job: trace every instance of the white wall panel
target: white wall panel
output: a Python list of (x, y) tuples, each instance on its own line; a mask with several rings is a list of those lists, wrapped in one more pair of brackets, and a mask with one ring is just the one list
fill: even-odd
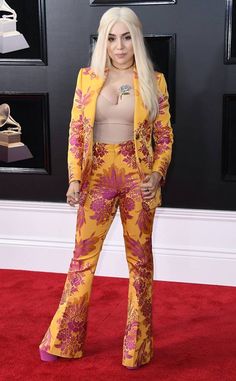
[[(224, 211), (201, 210), (158, 208), (155, 217), (153, 237), (153, 246), (155, 269), (154, 278), (160, 280), (223, 285), (236, 285), (236, 212)], [(11, 201), (0, 201), (0, 268), (17, 269), (66, 273), (72, 256), (74, 242), (76, 219), (76, 209), (70, 208), (67, 204), (56, 203)], [(96, 275), (120, 277), (128, 277), (128, 271), (124, 249), (122, 227), (118, 212), (106, 238), (96, 271)]]

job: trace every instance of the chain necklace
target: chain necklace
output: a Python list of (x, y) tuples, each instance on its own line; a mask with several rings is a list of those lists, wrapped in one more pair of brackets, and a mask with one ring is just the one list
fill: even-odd
[(115, 66), (112, 62), (111, 60), (111, 65), (118, 70), (122, 71), (123, 70), (127, 70), (131, 68), (134, 64), (134, 60), (131, 65), (126, 68), (119, 68)]

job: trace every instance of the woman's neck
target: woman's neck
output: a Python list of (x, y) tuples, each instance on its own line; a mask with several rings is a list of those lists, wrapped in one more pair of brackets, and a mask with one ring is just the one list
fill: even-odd
[(134, 60), (132, 60), (132, 62), (127, 63), (123, 65), (121, 65), (114, 63), (111, 61), (111, 68), (115, 70), (124, 72), (131, 69), (133, 70), (134, 64)]

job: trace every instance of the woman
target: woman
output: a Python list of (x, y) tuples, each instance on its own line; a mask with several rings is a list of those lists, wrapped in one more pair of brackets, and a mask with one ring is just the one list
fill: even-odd
[(170, 119), (167, 87), (164, 75), (154, 71), (145, 49), (140, 21), (131, 9), (124, 7), (114, 7), (105, 12), (100, 21), (97, 43), (92, 56), (91, 67), (80, 69), (75, 93), (70, 125), (68, 157), (69, 177), (69, 187), (67, 193), (67, 202), (72, 206), (79, 203), (77, 218), (76, 239), (74, 251), (61, 300), (58, 308), (40, 346), (41, 359), (46, 361), (55, 360), (59, 357), (78, 358), (82, 357), (85, 340), (88, 308), (94, 274), (103, 242), (119, 205), (124, 234), (127, 261), (129, 270), (129, 286), (127, 323), (124, 338), (122, 364), (129, 369), (135, 369), (149, 362), (153, 356), (152, 315), (152, 296), (153, 262), (151, 237), (155, 208), (161, 204), (161, 186), (164, 182), (168, 166), (170, 162), (173, 137)]

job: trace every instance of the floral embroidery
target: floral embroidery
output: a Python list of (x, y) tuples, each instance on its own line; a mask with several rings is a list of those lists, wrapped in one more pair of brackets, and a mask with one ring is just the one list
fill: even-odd
[(57, 322), (60, 328), (57, 335), (57, 339), (61, 342), (59, 344), (55, 344), (55, 348), (60, 348), (62, 354), (71, 357), (75, 357), (78, 353), (82, 351), (85, 339), (87, 326), (87, 320), (88, 298), (88, 292), (85, 295), (78, 299), (74, 298), (73, 302), (68, 302), (68, 303), (62, 316)]
[(70, 134), (69, 139), (70, 151), (73, 155), (75, 159), (79, 159), (79, 160), (78, 164), (81, 165), (82, 161), (82, 157), (81, 152), (83, 145), (84, 140), (83, 137), (83, 125), (85, 121), (83, 116), (81, 114), (79, 118), (77, 121), (72, 120), (70, 128)]
[(87, 196), (90, 182), (89, 181), (90, 177), (91, 169), (90, 161), (87, 161), (82, 174), (80, 191), (79, 196), (79, 201), (78, 201), (80, 206), (84, 206)]
[(80, 179), (80, 175), (85, 166), (84, 163), (87, 157), (90, 148), (90, 144), (92, 127), (89, 119), (85, 117), (85, 109), (91, 102), (94, 92), (92, 91), (90, 86), (88, 86), (86, 91), (82, 91), (82, 84), (80, 81), (75, 92), (72, 113), (72, 117), (70, 125), (69, 136), (68, 160), (69, 180), (76, 180)]
[(164, 160), (160, 163), (159, 164), (159, 172), (163, 174), (163, 179), (161, 181), (162, 186), (165, 182), (165, 178), (168, 168), (169, 164), (168, 161), (164, 161)]
[(79, 233), (82, 227), (86, 222), (85, 216), (85, 212), (83, 207), (81, 207), (78, 209), (77, 218), (77, 229), (76, 229)]
[(121, 197), (120, 200), (120, 209), (122, 222), (123, 224), (125, 223), (127, 219), (132, 219), (132, 215), (131, 215), (128, 213), (135, 209), (135, 203), (133, 199), (134, 198), (129, 197), (125, 196), (127, 197)]
[(121, 145), (120, 146), (119, 154), (123, 155), (124, 157), (123, 161), (128, 164), (128, 166), (136, 170), (137, 166), (135, 155), (135, 149), (134, 142), (132, 141), (128, 141), (124, 143), (119, 144)]
[[(133, 306), (129, 302), (127, 321), (124, 338), (123, 343), (123, 360), (130, 359), (133, 357), (133, 352), (135, 351), (137, 342), (141, 335), (141, 331), (139, 329), (138, 317), (138, 313)], [(132, 354), (129, 353), (131, 352)]]
[(153, 339), (151, 338), (146, 338), (142, 343), (138, 351), (137, 356), (137, 363), (140, 364), (144, 364), (148, 362), (153, 356)]
[(94, 236), (95, 234), (96, 233), (92, 233), (92, 235), (88, 238), (75, 243), (74, 256), (74, 258), (78, 259), (79, 258), (88, 254), (92, 251), (95, 250), (96, 246), (95, 244), (99, 241), (99, 237)]
[(97, 77), (95, 73), (92, 71), (90, 67), (85, 68), (83, 70), (83, 74), (85, 75), (89, 75), (91, 80), (95, 79)]
[(151, 136), (151, 131), (152, 127), (149, 121), (145, 119), (143, 122), (138, 124), (138, 127), (136, 131), (136, 135), (138, 134), (140, 136), (141, 140), (148, 142), (150, 140)]
[[(102, 173), (97, 175), (94, 183), (93, 188), (90, 193), (92, 200), (91, 204), (91, 208), (94, 212), (94, 215), (89, 218), (94, 219), (99, 223), (104, 224), (109, 216), (115, 214), (114, 207), (118, 194), (118, 190), (122, 188), (122, 192), (120, 195), (121, 201), (123, 196), (128, 191), (136, 195), (137, 193), (137, 180), (132, 177), (132, 173), (127, 175), (125, 170), (122, 168), (117, 168), (113, 165), (108, 169), (104, 169)], [(127, 212), (133, 208), (132, 200), (128, 200), (125, 206)], [(127, 214), (125, 218), (129, 218)]]
[(89, 149), (92, 145), (91, 146), (91, 141), (92, 125), (89, 123), (85, 124), (84, 125), (84, 151), (83, 156), (84, 154), (84, 160), (86, 156), (86, 155), (89, 151)]
[(64, 288), (60, 302), (60, 305), (65, 304), (69, 297), (78, 291), (79, 286), (81, 286), (85, 284), (85, 280), (84, 279), (86, 275), (86, 271), (88, 271), (93, 274), (93, 272), (91, 269), (91, 264), (87, 261), (84, 265), (82, 261), (83, 260), (76, 260), (74, 257), (71, 261), (71, 262), (69, 270)]
[(136, 223), (138, 224), (140, 231), (139, 237), (141, 237), (142, 234), (151, 234), (151, 230), (152, 226), (153, 216), (150, 209), (149, 205), (147, 203), (143, 202), (142, 205), (142, 209), (141, 209)]
[(69, 182), (70, 182), (76, 179), (76, 175), (74, 169), (74, 164), (70, 163), (68, 165), (69, 178)]
[[(159, 114), (153, 124), (153, 136), (154, 158), (153, 165), (154, 171), (157, 171), (161, 173), (164, 179), (171, 159), (172, 148), (173, 138), (173, 133), (170, 121), (169, 104), (169, 96), (165, 79), (164, 75), (159, 75), (157, 78), (162, 95), (159, 98)], [(162, 186), (164, 183), (163, 179)]]
[(139, 308), (143, 316), (142, 325), (147, 328), (145, 334), (149, 342), (152, 338), (152, 291), (153, 269), (153, 262), (152, 249), (151, 238), (147, 237), (144, 243), (143, 243), (130, 237), (127, 233), (125, 237), (126, 243), (126, 247), (130, 254), (134, 257), (138, 257), (137, 261), (133, 267), (133, 286), (135, 290), (137, 297)]
[(165, 109), (167, 106), (168, 96), (166, 95), (159, 97), (159, 113), (160, 115), (164, 115), (165, 113)]
[(77, 106), (79, 110), (84, 110), (84, 109), (91, 101), (91, 97), (93, 96), (94, 92), (92, 91), (91, 90), (89, 86), (86, 93), (83, 93), (81, 89), (77, 88), (75, 92), (75, 103), (77, 103)]
[[(142, 271), (142, 269), (136, 270), (136, 274), (134, 284), (134, 288), (135, 288), (138, 300), (139, 307), (144, 317), (143, 324), (143, 325), (147, 327), (147, 332), (149, 337), (151, 336), (152, 330), (152, 298), (151, 294), (152, 284), (152, 278), (153, 266), (152, 261), (150, 262), (148, 270), (147, 268)], [(138, 266), (142, 267), (145, 265), (141, 264)], [(137, 269), (137, 265), (136, 268)]]
[[(82, 165), (85, 159), (85, 154), (88, 150), (89, 132), (92, 128), (88, 119), (81, 113), (77, 121), (73, 120), (71, 121), (69, 137), (69, 147), (68, 162), (69, 180), (78, 180), (77, 173), (79, 171), (81, 171)], [(85, 134), (86, 131), (86, 136)]]
[(170, 127), (168, 126), (163, 126), (161, 122), (159, 121), (158, 120), (155, 124), (155, 142), (157, 142), (155, 151), (154, 156), (155, 160), (161, 157), (163, 153), (164, 153), (169, 150), (170, 150), (171, 139), (170, 134)]
[(126, 245), (127, 249), (131, 252), (134, 257), (138, 257), (139, 260), (146, 266), (149, 262), (152, 257), (152, 243), (150, 237), (146, 238), (144, 243), (143, 243), (138, 240), (133, 238), (127, 233), (125, 236)]
[(90, 217), (92, 220), (96, 220), (97, 224), (105, 224), (108, 219), (112, 216), (114, 217), (116, 208), (114, 208), (115, 204), (115, 199), (113, 202), (109, 202), (109, 201), (103, 198), (98, 198), (94, 197), (96, 198), (91, 202), (91, 208), (94, 212), (94, 214)]
[(151, 132), (152, 128), (150, 123), (145, 119), (142, 124), (140, 122), (136, 131), (136, 137), (138, 134), (139, 138), (139, 146), (138, 151), (142, 153), (143, 157), (142, 160), (146, 165), (148, 169), (152, 169), (153, 160), (150, 149), (148, 148), (151, 143)]
[(98, 169), (104, 163), (104, 159), (103, 158), (108, 152), (106, 148), (106, 144), (102, 143), (95, 143), (93, 146), (93, 169)]

